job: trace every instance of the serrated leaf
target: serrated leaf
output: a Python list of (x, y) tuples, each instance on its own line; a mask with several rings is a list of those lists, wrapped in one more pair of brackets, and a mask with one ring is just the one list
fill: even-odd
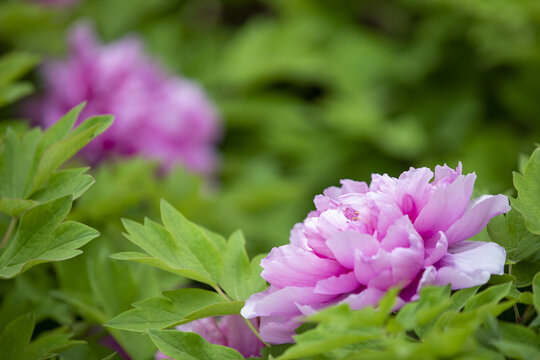
[(13, 199), (24, 199), (29, 195), (28, 188), (32, 178), (32, 165), (34, 161), (35, 153), (41, 133), (39, 129), (34, 129), (28, 132), (20, 139), (14, 131), (9, 127), (0, 147), (0, 197), (5, 197)]
[(2, 349), (2, 359), (9, 360), (19, 360), (23, 358), (24, 352), (24, 348), (29, 344), (34, 328), (34, 316), (31, 312), (18, 317), (9, 323), (5, 328), (3, 332), (0, 336), (0, 349)]
[(58, 352), (77, 345), (86, 343), (85, 341), (77, 340), (71, 340), (72, 334), (67, 332), (67, 328), (58, 328), (53, 331), (42, 334), (29, 345), (25, 348), (23, 360), (45, 359), (54, 357)]
[(144, 332), (150, 329), (162, 329), (206, 317), (226, 315), (234, 314), (238, 314), (244, 302), (227, 302), (223, 297), (216, 293), (211, 291), (200, 289), (180, 289), (167, 292), (161, 297), (151, 298), (132, 304), (136, 308), (123, 313), (108, 321), (105, 326), (126, 330)]
[[(260, 270), (250, 264), (245, 248), (245, 240), (241, 231), (237, 231), (229, 237), (223, 258), (224, 264), (223, 274), (219, 284), (232, 299), (239, 300), (245, 300), (254, 293), (262, 291), (266, 286), (266, 282), (260, 276)], [(255, 260), (256, 265), (260, 264), (260, 259)]]
[[(34, 179), (32, 191), (34, 191), (40, 188), (49, 177), (57, 168), (74, 155), (94, 138), (103, 132), (112, 122), (113, 116), (101, 116), (88, 119), (72, 132), (69, 136), (62, 140), (55, 142), (44, 151), (38, 165)], [(79, 130), (82, 126), (84, 130)], [(89, 127), (87, 124), (93, 124)]]
[(518, 199), (511, 199), (512, 206), (520, 212), (525, 219), (526, 225), (527, 227), (532, 233), (540, 235), (540, 148), (536, 148), (525, 167), (523, 175), (514, 172), (514, 185), (518, 192)]
[(1, 212), (10, 216), (18, 216), (25, 211), (38, 204), (38, 202), (34, 200), (14, 199), (8, 198), (3, 196), (0, 200), (0, 212)]
[(74, 200), (80, 197), (95, 181), (92, 176), (85, 174), (88, 168), (77, 168), (73, 169), (63, 170), (53, 173), (46, 183), (44, 185), (42, 190), (38, 190), (35, 194), (32, 195), (32, 199), (39, 202), (44, 202), (67, 195), (72, 195)]
[(20, 223), (16, 232), (8, 247), (0, 257), (0, 278), (11, 278), (33, 266), (43, 262), (64, 260), (75, 256), (81, 253), (80, 247), (99, 235), (97, 231), (80, 223), (72, 222), (62, 222), (70, 211), (72, 201), (71, 196), (65, 196), (36, 206), (30, 209), (21, 216)]
[(509, 292), (512, 287), (512, 283), (508, 281), (508, 283), (492, 286), (481, 292), (475, 295), (468, 300), (465, 305), (465, 311), (469, 311), (477, 309), (482, 306), (490, 304), (491, 305), (496, 304), (504, 298)]
[(40, 140), (37, 151), (38, 156), (41, 156), (45, 150), (55, 142), (60, 141), (66, 138), (69, 134), (75, 124), (80, 113), (87, 103), (83, 102), (73, 108), (64, 115), (55, 123), (46, 130)]
[(220, 251), (225, 249), (225, 240), (219, 236), (190, 222), (170, 205), (162, 200), (162, 216), (165, 227), (148, 219), (144, 220), (144, 225), (123, 218), (123, 224), (127, 231), (125, 237), (145, 251), (148, 255), (137, 253), (123, 253), (113, 257), (117, 259), (128, 260), (146, 263), (157, 267), (216, 287), (222, 273), (223, 263)]
[(169, 266), (166, 262), (154, 257), (148, 255), (143, 253), (133, 252), (120, 252), (109, 256), (113, 259), (127, 261), (131, 261), (140, 263), (152, 266), (181, 276), (190, 279), (202, 282), (204, 283), (211, 282), (210, 280), (202, 276), (197, 272), (189, 269), (183, 268), (178, 268)]
[(223, 263), (222, 254), (225, 250), (226, 244), (224, 239), (219, 236), (208, 231), (187, 220), (182, 214), (164, 200), (161, 200), (161, 215), (163, 223), (167, 229), (169, 229), (176, 241), (185, 244), (214, 282), (218, 283), (221, 277), (223, 269)]
[(488, 233), (492, 241), (497, 243), (505, 248), (507, 253), (507, 260), (517, 263), (540, 253), (540, 236), (530, 233), (525, 226), (523, 218), (516, 210), (509, 211), (509, 213), (495, 217), (488, 225)]
[(214, 345), (209, 343), (197, 334), (188, 332), (183, 332), (172, 330), (149, 330), (150, 337), (157, 347), (165, 354), (175, 360), (214, 360), (218, 359), (225, 360), (240, 360), (245, 358), (232, 348), (219, 345)]

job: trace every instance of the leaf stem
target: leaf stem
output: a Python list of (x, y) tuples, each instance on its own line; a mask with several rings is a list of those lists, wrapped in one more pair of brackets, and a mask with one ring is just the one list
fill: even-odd
[(271, 345), (264, 341), (261, 337), (259, 333), (255, 328), (251, 322), (250, 320), (243, 318), (245, 322), (247, 325), (251, 330), (257, 337), (266, 347), (270, 347)]
[(533, 307), (532, 305), (528, 305), (525, 310), (521, 317), (520, 318), (518, 322), (518, 324), (520, 324), (526, 321), (533, 313), (531, 311)]
[[(251, 321), (242, 317), (244, 321), (247, 325), (249, 328), (255, 335), (266, 347), (270, 347), (271, 345), (264, 341), (261, 337), (259, 333), (255, 328), (251, 322)], [(219, 294), (228, 302), (232, 302), (231, 300), (224, 292), (220, 287), (216, 285), (214, 288), (218, 294)]]
[(224, 292), (220, 287), (216, 285), (215, 287), (214, 285), (214, 288), (218, 294), (219, 294), (228, 302), (232, 302), (231, 300)]
[(17, 219), (16, 217), (12, 217), (9, 223), (6, 231), (0, 243), (0, 248), (4, 247), (7, 243), (10, 236), (14, 229), (17, 221)]

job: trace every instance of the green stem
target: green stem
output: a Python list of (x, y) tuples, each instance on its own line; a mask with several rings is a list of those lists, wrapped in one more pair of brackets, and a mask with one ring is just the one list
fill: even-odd
[(270, 347), (271, 345), (264, 341), (261, 337), (259, 333), (255, 328), (251, 322), (250, 320), (244, 318), (245, 323), (246, 323), (251, 330), (257, 337), (266, 347)]
[(214, 285), (214, 288), (218, 294), (219, 294), (228, 302), (232, 302), (230, 298), (226, 295), (220, 287), (216, 285), (215, 287)]
[(16, 217), (12, 217), (8, 225), (6, 232), (2, 238), (2, 239), (0, 243), (0, 248), (4, 247), (7, 243), (10, 237), (10, 236), (14, 229), (17, 221)]
[[(242, 317), (244, 321), (250, 329), (255, 335), (266, 347), (270, 347), (271, 345), (264, 341), (261, 337), (259, 333), (255, 328), (251, 322), (251, 321)], [(214, 288), (218, 294), (219, 294), (228, 302), (232, 302), (232, 301), (223, 291), (220, 287), (216, 285)]]
[(525, 310), (518, 322), (520, 324), (526, 322), (531, 315), (532, 317), (533, 312), (531, 312), (531, 311), (533, 307), (532, 305), (528, 305)]

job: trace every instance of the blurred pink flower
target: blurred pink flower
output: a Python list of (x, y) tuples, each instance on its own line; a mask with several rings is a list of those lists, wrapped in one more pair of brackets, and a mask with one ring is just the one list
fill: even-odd
[(411, 169), (397, 178), (375, 174), (370, 184), (342, 179), (340, 188), (332, 186), (313, 199), (316, 207), (301, 224), (296, 224), (291, 232), (290, 244), (275, 248), (260, 262), (263, 269), (261, 276), (271, 284), (267, 290), (253, 295), (247, 300), (241, 314), (246, 318), (261, 317), (260, 332), (262, 339), (273, 344), (291, 342), (301, 315), (309, 315), (326, 306), (338, 303), (348, 303), (353, 310), (376, 304), (391, 287), (402, 287), (396, 308), (418, 297), (419, 289), (426, 285), (451, 285), (452, 289), (466, 288), (486, 283), (492, 274), (503, 274), (506, 251), (496, 243), (467, 240), (481, 231), (493, 216), (510, 211), (507, 197), (503, 195), (485, 195), (470, 201), (476, 174), (461, 175), (461, 162), (456, 170), (443, 166), (435, 167), (435, 175), (429, 168)]
[[(193, 332), (198, 334), (210, 343), (230, 347), (236, 350), (245, 357), (256, 357), (260, 356), (260, 350), (264, 345), (254, 334), (245, 323), (241, 316), (235, 315), (223, 316), (218, 320), (215, 318), (205, 318), (182, 325), (176, 327), (177, 330), (185, 332)], [(160, 351), (155, 354), (155, 360), (166, 359), (170, 359)], [(258, 319), (253, 319), (252, 324), (257, 328), (258, 326)]]
[(211, 172), (217, 163), (214, 145), (221, 131), (216, 111), (202, 89), (194, 83), (179, 77), (168, 76), (154, 61), (144, 53), (141, 42), (136, 37), (126, 38), (107, 45), (98, 44), (89, 25), (80, 24), (72, 30), (68, 58), (64, 61), (52, 61), (45, 64), (41, 72), (44, 82), (44, 95), (31, 106), (31, 117), (46, 127), (51, 125), (70, 109), (83, 101), (88, 102), (82, 113), (81, 120), (96, 114), (115, 114), (115, 122), (107, 131), (89, 144), (81, 153), (89, 162), (96, 163), (112, 155), (128, 156), (137, 154), (158, 160), (167, 168), (177, 162), (194, 171), (206, 173)]

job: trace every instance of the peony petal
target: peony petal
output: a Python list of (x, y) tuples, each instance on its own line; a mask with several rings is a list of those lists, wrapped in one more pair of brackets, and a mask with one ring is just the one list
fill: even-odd
[(485, 227), (494, 216), (510, 211), (508, 199), (506, 196), (500, 194), (498, 195), (485, 195), (473, 200), (461, 218), (456, 221), (446, 232), (449, 244), (453, 244), (468, 239), (477, 234)]
[(415, 228), (422, 237), (427, 238), (431, 237), (439, 231), (445, 231), (458, 219), (463, 215), (468, 206), (476, 177), (474, 173), (466, 176), (458, 176), (455, 181), (447, 186), (436, 188), (427, 203), (421, 211), (414, 223)]
[(292, 245), (286, 245), (275, 248), (273, 248), (269, 255), (261, 260), (261, 266), (263, 270), (260, 276), (275, 287), (282, 288), (288, 286), (315, 286), (320, 279), (343, 273), (345, 270), (337, 261), (329, 259), (321, 258), (313, 253)]
[(334, 295), (318, 294), (314, 294), (314, 287), (294, 287), (292, 286), (281, 289), (270, 286), (267, 290), (253, 295), (247, 299), (244, 306), (241, 311), (241, 315), (245, 318), (250, 319), (259, 316), (294, 316), (299, 315), (299, 311), (296, 305), (311, 305), (326, 302), (336, 297)]
[(369, 189), (368, 185), (364, 182), (355, 181), (347, 179), (341, 179), (340, 182), (342, 186), (341, 187), (342, 194), (355, 193), (366, 193), (370, 190)]
[(338, 232), (326, 241), (326, 245), (331, 251), (333, 256), (340, 264), (349, 269), (354, 269), (354, 255), (356, 251), (360, 251), (365, 256), (373, 256), (378, 250), (380, 246), (379, 242), (370, 235), (351, 231), (345, 231), (341, 232)]
[(408, 171), (401, 174), (396, 185), (395, 194), (396, 195), (395, 199), (400, 205), (403, 214), (407, 214), (414, 221), (418, 214), (425, 204), (427, 200), (429, 186), (429, 182), (433, 177), (433, 172), (428, 168), (423, 167), (418, 169), (412, 168)]
[(270, 317), (265, 317), (261, 318), (261, 322), (259, 330), (260, 335), (263, 340), (271, 344), (275, 344), (294, 343), (293, 337), (291, 336), (295, 335), (295, 330), (301, 323), (293, 319), (282, 317), (272, 316)]
[(314, 292), (320, 294), (332, 294), (337, 295), (353, 291), (357, 289), (360, 285), (353, 271), (338, 276), (334, 276), (318, 281), (315, 287)]
[[(247, 325), (242, 317), (238, 315), (231, 315), (227, 316), (224, 316), (219, 324), (221, 330), (226, 336), (227, 341), (225, 345), (234, 349), (241, 353), (245, 357), (256, 356), (260, 355), (260, 350), (264, 345), (251, 330)], [(259, 318), (250, 320), (252, 324), (255, 328), (258, 328)]]
[(189, 323), (180, 325), (175, 328), (178, 330), (184, 332), (193, 332), (198, 334), (210, 343), (220, 345), (226, 345), (226, 337), (219, 327), (214, 317), (209, 317), (193, 321)]
[(347, 303), (352, 310), (356, 310), (361, 309), (367, 306), (376, 306), (381, 298), (387, 293), (375, 288), (368, 288), (357, 294), (351, 294), (339, 303)]
[(434, 266), (438, 269), (434, 285), (442, 285), (451, 284), (452, 289), (460, 289), (485, 284), (489, 279), (491, 274), (499, 275), (503, 274), (506, 254), (504, 248), (492, 242), (470, 241), (464, 241), (449, 246), (448, 253)]
[(440, 231), (434, 236), (428, 240), (425, 241), (425, 257), (424, 266), (429, 266), (440, 260), (443, 256), (447, 255), (448, 245), (446, 234)]
[(304, 222), (304, 233), (308, 241), (309, 247), (318, 255), (332, 258), (333, 257), (332, 253), (326, 245), (326, 240), (331, 237), (336, 233), (340, 231), (346, 230), (349, 221), (341, 211), (331, 209), (324, 212), (318, 217), (313, 217), (307, 218)]

